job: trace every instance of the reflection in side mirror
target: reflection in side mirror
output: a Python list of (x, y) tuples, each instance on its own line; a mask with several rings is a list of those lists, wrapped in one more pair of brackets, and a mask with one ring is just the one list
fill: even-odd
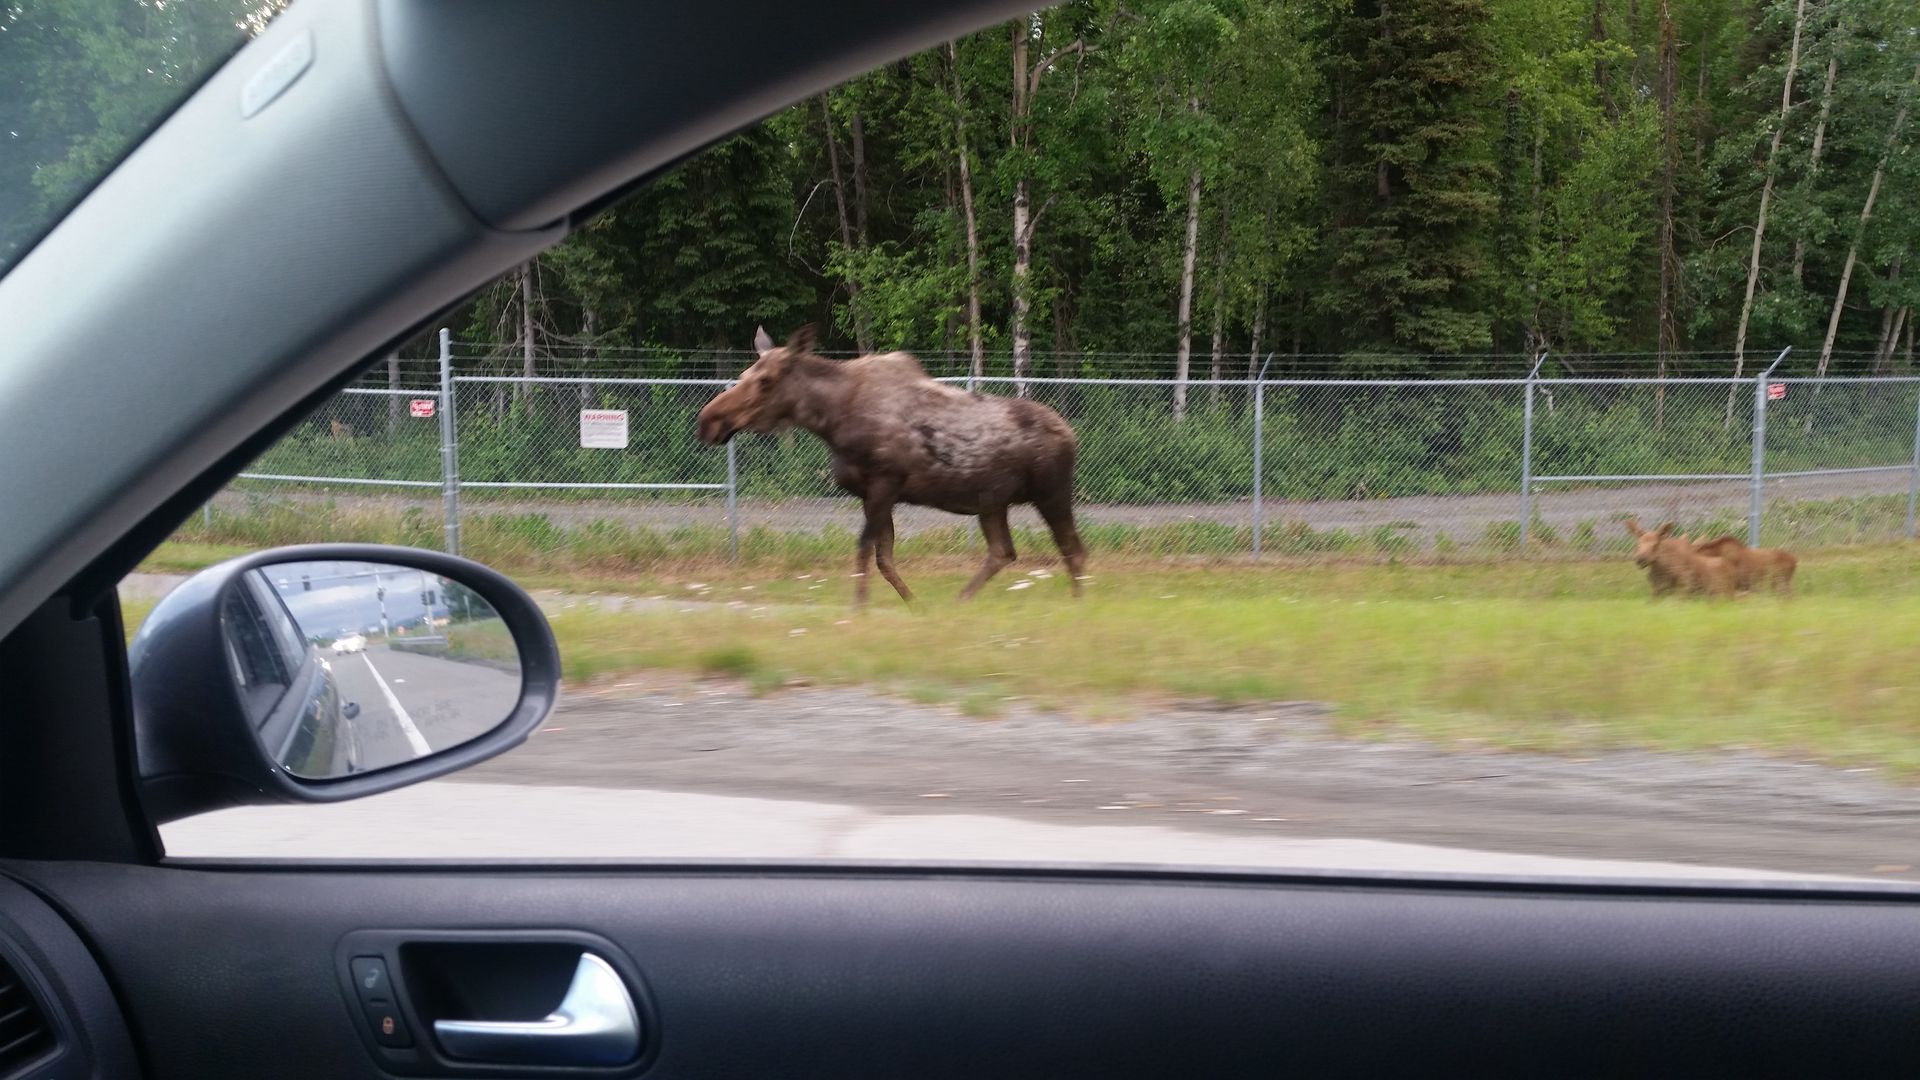
[(241, 705), (265, 753), (294, 776), (311, 780), (328, 780), (394, 766), (471, 742), (504, 722), (522, 697), (519, 651), (498, 611), (458, 581), (412, 567), (370, 562), (330, 560), (265, 564), (232, 577), (221, 600), (221, 632)]

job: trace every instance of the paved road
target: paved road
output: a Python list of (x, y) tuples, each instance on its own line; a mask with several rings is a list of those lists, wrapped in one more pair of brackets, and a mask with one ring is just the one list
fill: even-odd
[[(1489, 524), (1518, 520), (1518, 493), (1455, 496), (1409, 496), (1356, 500), (1299, 501), (1268, 499), (1262, 503), (1267, 522), (1303, 522), (1316, 529), (1366, 530), (1410, 521), (1464, 543), (1477, 538)], [(1543, 491), (1535, 497), (1534, 510), (1546, 524), (1563, 529), (1624, 514), (1653, 516), (1747, 510), (1751, 490), (1745, 481), (1695, 483), (1638, 483), (1619, 487)], [(523, 500), (467, 502), (466, 514), (543, 514), (558, 524), (575, 526), (602, 519), (663, 529), (694, 525), (725, 525), (724, 509), (718, 500), (695, 502), (624, 498), (610, 496), (592, 501)], [(1083, 504), (1076, 509), (1084, 522), (1148, 526), (1199, 521), (1241, 526), (1249, 524), (1250, 500), (1139, 505)], [(798, 498), (773, 502), (742, 500), (738, 506), (741, 526), (807, 531), (830, 525), (858, 529), (858, 504), (849, 498)], [(1766, 483), (1769, 500), (1814, 500), (1867, 495), (1906, 495), (1911, 477), (1907, 471), (1781, 478)], [(274, 498), (352, 508), (416, 508), (438, 515), (440, 498), (322, 491), (297, 484), (275, 490)], [(903, 534), (967, 524), (967, 519), (923, 508), (902, 506), (896, 510), (896, 528)], [(217, 497), (217, 503), (238, 513), (247, 511), (249, 493), (228, 491)], [(1031, 508), (1018, 507), (1011, 522), (1017, 527), (1045, 528)]]
[(492, 667), (395, 650), (377, 643), (361, 653), (330, 657), (342, 699), (359, 704), (361, 712), (352, 722), (360, 744), (363, 765), (370, 769), (392, 765), (467, 742), (502, 722), (519, 698), (520, 678)]
[(1159, 705), (1130, 721), (1095, 723), (1019, 708), (993, 721), (850, 689), (805, 689), (758, 698), (726, 683), (632, 679), (588, 692), (571, 692), (545, 731), (525, 747), (461, 775), (474, 782), (671, 790), (852, 805), (883, 814), (969, 813), (1078, 825), (1138, 824), (1237, 836), (1363, 839), (1562, 857), (1664, 861), (1920, 880), (1920, 789), (1893, 784), (1871, 773), (1731, 751), (1688, 755), (1622, 751), (1583, 758), (1441, 747), (1414, 741), (1356, 741), (1330, 733), (1325, 708), (1308, 702), (1228, 708)]
[(1623, 752), (1585, 758), (1449, 749), (1408, 741), (1358, 742), (1330, 734), (1323, 709), (1309, 704), (1227, 709), (1163, 707), (1132, 721), (1095, 724), (1017, 709), (1002, 720), (980, 720), (853, 690), (792, 690), (759, 699), (725, 683), (635, 679), (572, 694), (530, 744), (404, 799), (348, 811), (331, 807), (239, 811), (169, 827), (168, 844), (176, 853), (632, 857), (736, 856), (1115, 861), (1460, 870), (1468, 872), (1653, 873), (1610, 864), (1753, 868), (1766, 872), (1920, 881), (1920, 791), (1856, 771), (1738, 753), (1683, 755)]
[(434, 782), (349, 803), (317, 807), (260, 807), (223, 811), (162, 826), (167, 854), (178, 857), (285, 857), (303, 859), (528, 859), (556, 861), (607, 859), (783, 859), (929, 862), (1110, 864), (1569, 878), (1658, 879), (1721, 882), (1863, 880), (1741, 867), (1693, 865), (1644, 860), (1575, 859), (1382, 841), (1242, 836), (1163, 827), (1048, 823), (1002, 816), (943, 814), (883, 814), (849, 805), (642, 790)]

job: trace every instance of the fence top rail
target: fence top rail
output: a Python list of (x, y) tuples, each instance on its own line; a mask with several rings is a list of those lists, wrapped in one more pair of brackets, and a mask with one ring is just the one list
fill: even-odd
[(1762, 474), (1765, 478), (1781, 478), (1857, 474), (1883, 472), (1913, 472), (1912, 464), (1899, 464), (1897, 465), (1884, 465), (1809, 469), (1785, 471), (1767, 471)]
[(1768, 380), (1774, 382), (1807, 385), (1817, 385), (1825, 383), (1887, 383), (1920, 383), (1920, 376), (1778, 376)]
[(1705, 377), (1556, 377), (1535, 380), (1536, 384), (1542, 386), (1575, 385), (1636, 385), (1687, 386), (1731, 386), (1750, 387), (1754, 380), (1750, 378)]
[[(950, 385), (1062, 385), (1066, 386), (1221, 387), (1522, 387), (1530, 382), (1541, 387), (1593, 385), (1598, 386), (1660, 385), (1674, 387), (1751, 386), (1757, 377), (1543, 377), (1531, 380), (1524, 377), (1448, 379), (1440, 378), (1333, 378), (1200, 379), (1150, 378), (966, 376), (934, 376), (934, 381)], [(451, 382), (466, 384), (690, 386), (727, 387), (736, 384), (737, 379), (609, 376), (511, 376), (453, 375)], [(1768, 381), (1793, 384), (1920, 384), (1920, 375), (1899, 376), (1778, 376)], [(436, 392), (437, 386), (407, 389), (352, 387), (341, 391), (348, 394), (410, 396)]]
[(238, 479), (284, 482), (385, 486), (422, 487), (439, 488), (443, 486), (443, 480), (421, 480), (320, 476), (245, 472), (236, 475)]
[(1737, 473), (1685, 474), (1605, 474), (1583, 475), (1539, 475), (1531, 478), (1536, 482), (1662, 482), (1751, 480), (1751, 473)]
[(413, 397), (436, 396), (440, 389), (437, 385), (407, 388), (403, 387), (399, 388), (383, 387), (378, 388), (368, 387), (344, 387), (339, 393), (378, 396)]
[(1334, 386), (1359, 387), (1436, 386), (1523, 386), (1528, 381), (1524, 378), (1451, 379), (1243, 379), (1107, 378), (1085, 377), (1081, 378), (986, 376), (975, 378), (964, 376), (939, 376), (935, 381), (953, 385), (980, 384), (1002, 384), (1175, 387), (1277, 387)]
[(736, 379), (656, 378), (634, 377), (550, 377), (453, 375), (450, 381), (458, 383), (603, 385), (607, 384), (711, 386), (727, 387), (735, 384)]
[(510, 481), (477, 481), (459, 480), (461, 488), (524, 489), (528, 488), (582, 490), (586, 489), (605, 490), (674, 490), (723, 491), (729, 489), (726, 483), (687, 483), (665, 482), (656, 483), (580, 482)]

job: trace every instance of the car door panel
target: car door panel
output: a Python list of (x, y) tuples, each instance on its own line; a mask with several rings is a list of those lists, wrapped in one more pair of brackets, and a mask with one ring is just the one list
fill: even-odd
[(1482, 1074), (1881, 1074), (1911, 1071), (1920, 1037), (1920, 911), (1888, 898), (1798, 899), (1621, 888), (1540, 890), (1104, 874), (710, 869), (226, 869), (37, 863), (11, 865), (68, 913), (114, 979), (154, 1077), (377, 1075), (335, 962), (339, 944), (353, 932), (392, 931), (453, 939), (510, 932), (600, 935), (631, 961), (648, 1001), (647, 1076), (1053, 1076)]

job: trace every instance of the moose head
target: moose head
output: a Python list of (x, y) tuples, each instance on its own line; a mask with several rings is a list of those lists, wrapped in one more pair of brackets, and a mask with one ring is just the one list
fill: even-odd
[(722, 445), (742, 430), (764, 433), (773, 431), (790, 420), (796, 395), (790, 378), (800, 358), (809, 354), (815, 340), (815, 328), (808, 324), (795, 331), (784, 345), (776, 346), (763, 326), (756, 330), (755, 341), (758, 358), (739, 378), (736, 384), (715, 397), (699, 412), (696, 429), (698, 438), (708, 445)]

